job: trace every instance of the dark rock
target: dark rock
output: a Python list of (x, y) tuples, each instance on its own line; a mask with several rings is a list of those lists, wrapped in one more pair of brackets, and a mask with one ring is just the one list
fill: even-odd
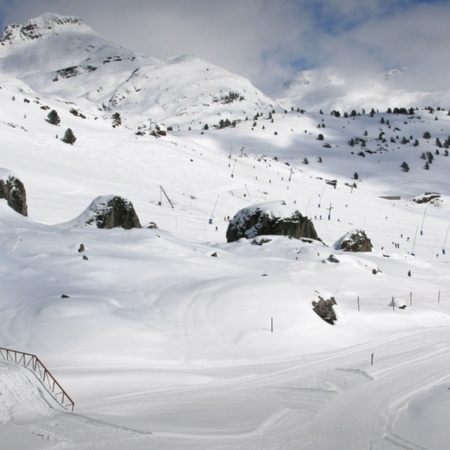
[(85, 260), (89, 260), (89, 258), (85, 255), (83, 255), (82, 259)]
[(255, 239), (252, 242), (253, 245), (256, 245), (261, 246), (272, 241), (271, 239), (265, 238), (261, 238), (259, 241)]
[(356, 230), (349, 233), (342, 238), (336, 243), (335, 248), (346, 251), (353, 252), (371, 252), (373, 247), (370, 240), (367, 236), (364, 230)]
[(340, 263), (340, 262), (332, 253), (327, 259), (327, 261), (334, 263)]
[(84, 244), (81, 243), (79, 247), (78, 252), (80, 252), (80, 253), (84, 251), (85, 249), (85, 248)]
[(285, 202), (271, 202), (266, 204), (256, 205), (240, 210), (229, 223), (226, 234), (227, 242), (234, 242), (244, 237), (248, 239), (251, 239), (261, 235), (282, 235), (297, 239), (308, 238), (316, 240), (320, 240), (312, 222), (308, 217), (304, 216), (297, 210), (288, 207)]
[(146, 226), (147, 229), (156, 229), (158, 228), (156, 223), (154, 222), (149, 222)]
[(159, 137), (163, 137), (167, 135), (167, 132), (163, 130), (154, 130), (150, 132), (150, 135), (157, 138)]
[(441, 197), (441, 194), (434, 192), (427, 192), (422, 195), (413, 199), (413, 202), (420, 204), (427, 203), (438, 204), (439, 201)]
[(218, 256), (217, 252), (215, 252), (210, 255), (213, 257), (218, 257)]
[(62, 298), (70, 298), (70, 296), (66, 294), (62, 294), (61, 297)]
[(20, 214), (24, 216), (28, 215), (27, 209), (26, 196), (26, 191), (24, 186), (22, 182), (16, 177), (11, 173), (3, 169), (0, 169), (0, 198), (6, 199), (8, 205), (14, 210)]
[(324, 321), (334, 326), (334, 322), (338, 319), (335, 312), (333, 306), (337, 304), (333, 296), (329, 299), (325, 300), (320, 296), (318, 302), (314, 301), (312, 303), (314, 312), (320, 316)]
[(86, 223), (87, 224), (95, 224), (99, 228), (103, 229), (120, 228), (128, 229), (137, 228), (142, 228), (138, 217), (131, 202), (119, 196), (112, 196), (110, 197), (99, 197), (90, 205), (88, 215), (90, 216)]

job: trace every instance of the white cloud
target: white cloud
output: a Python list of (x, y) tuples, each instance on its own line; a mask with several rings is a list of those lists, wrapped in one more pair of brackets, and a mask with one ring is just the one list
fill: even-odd
[(409, 69), (409, 76), (402, 80), (410, 85), (403, 88), (412, 87), (427, 90), (438, 90), (448, 86), (448, 74), (450, 67), (448, 56), (448, 45), (450, 34), (448, 26), (448, 17), (450, 17), (450, 4), (446, 3), (419, 5), (407, 11), (399, 10), (389, 17), (377, 18), (366, 22), (343, 34), (338, 38), (324, 40), (328, 53), (329, 61), (339, 66), (345, 66), (347, 70), (356, 73), (363, 73), (366, 68), (383, 70), (384, 69), (405, 67)]

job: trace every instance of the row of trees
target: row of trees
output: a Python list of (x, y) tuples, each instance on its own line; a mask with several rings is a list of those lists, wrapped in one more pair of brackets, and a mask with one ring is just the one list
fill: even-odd
[[(412, 107), (408, 108), (402, 107), (395, 107), (393, 108), (389, 107), (385, 113), (392, 114), (414, 115), (418, 109)], [(344, 118), (360, 116), (366, 114), (366, 110), (362, 109), (361, 113), (356, 111), (357, 110), (352, 110), (350, 113), (344, 112), (343, 115)], [(436, 111), (445, 111), (445, 109), (440, 107), (434, 108), (430, 107), (423, 108), (431, 114), (432, 114)], [(332, 110), (330, 115), (337, 117), (341, 117), (341, 112), (338, 110)], [(372, 117), (380, 112), (372, 108), (369, 114)], [(323, 111), (321, 110), (318, 112), (323, 116)], [(447, 115), (450, 115), (450, 108)]]

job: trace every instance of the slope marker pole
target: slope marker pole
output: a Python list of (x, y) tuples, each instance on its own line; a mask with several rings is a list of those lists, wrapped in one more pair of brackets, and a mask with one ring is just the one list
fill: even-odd
[(449, 231), (450, 225), (447, 229), (446, 235), (444, 241), (442, 252), (442, 254), (445, 254), (445, 247)]

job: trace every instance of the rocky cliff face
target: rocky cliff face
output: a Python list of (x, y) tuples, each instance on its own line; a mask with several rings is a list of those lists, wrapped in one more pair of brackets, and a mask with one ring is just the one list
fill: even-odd
[(63, 16), (56, 14), (45, 14), (37, 18), (32, 19), (23, 24), (11, 24), (6, 27), (0, 39), (0, 44), (2, 45), (13, 44), (17, 42), (22, 42), (36, 40), (51, 35), (56, 35), (67, 30), (84, 31), (92, 31), (80, 18), (71, 16)]

